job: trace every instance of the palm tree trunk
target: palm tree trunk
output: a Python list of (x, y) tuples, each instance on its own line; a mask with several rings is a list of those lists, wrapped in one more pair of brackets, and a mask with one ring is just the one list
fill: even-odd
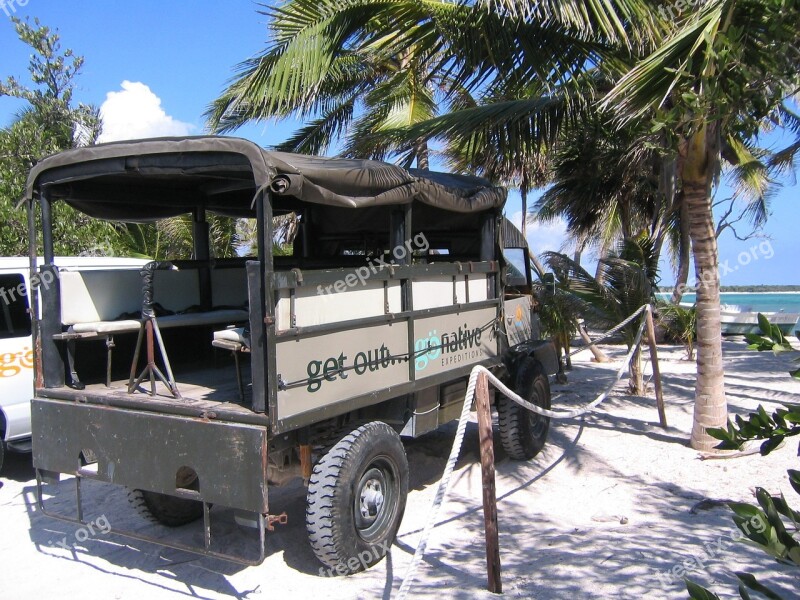
[(691, 240), (688, 229), (689, 217), (688, 219), (687, 205), (684, 199), (680, 199), (679, 236), (678, 265), (676, 281), (671, 300), (672, 304), (680, 304), (683, 295), (687, 284), (689, 272), (691, 251)]
[(691, 446), (702, 451), (711, 451), (718, 442), (707, 433), (708, 428), (725, 427), (727, 422), (727, 407), (724, 384), (721, 336), (720, 305), (720, 288), (718, 266), (718, 252), (710, 193), (713, 168), (713, 153), (709, 151), (712, 134), (709, 127), (703, 127), (687, 141), (682, 176), (683, 188), (697, 280), (696, 304), (697, 308), (697, 364), (696, 391)]
[(521, 227), (521, 231), (523, 238), (527, 240), (527, 191), (526, 187), (522, 186), (520, 188), (521, 202), (522, 212)]
[(629, 363), (630, 375), (629, 390), (631, 394), (640, 396), (644, 395), (644, 390), (643, 375), (641, 361), (641, 344), (639, 344), (633, 354)]
[(601, 286), (603, 285), (605, 277), (605, 273), (603, 269), (603, 260), (608, 256), (609, 245), (605, 239), (601, 244), (598, 254), (598, 263), (596, 268), (595, 277), (596, 282)]
[(547, 273), (547, 271), (538, 258), (529, 248), (528, 251), (528, 255), (536, 270), (541, 274)]
[(429, 171), (429, 150), (427, 142), (424, 140), (420, 140), (416, 148), (416, 152), (417, 168), (421, 170)]
[(596, 362), (601, 363), (606, 363), (611, 360), (595, 345), (582, 325), (578, 325), (578, 332), (582, 340), (588, 347), (592, 353)]

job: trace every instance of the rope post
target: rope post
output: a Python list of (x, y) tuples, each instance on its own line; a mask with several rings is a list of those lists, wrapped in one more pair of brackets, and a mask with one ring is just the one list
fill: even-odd
[(646, 310), (646, 322), (648, 343), (650, 350), (653, 373), (655, 393), (660, 424), (663, 428), (667, 429), (667, 422), (664, 403), (662, 383), (659, 364), (658, 361), (657, 346), (655, 338), (655, 331), (652, 312), (652, 307), (648, 306)]
[(496, 499), (495, 476), (492, 423), (489, 399), (488, 379), (486, 373), (482, 372), (478, 375), (476, 394), (476, 404), (478, 419), (483, 490), (483, 500), (487, 564), (488, 590), (493, 593), (502, 593), (501, 570), (498, 522)]

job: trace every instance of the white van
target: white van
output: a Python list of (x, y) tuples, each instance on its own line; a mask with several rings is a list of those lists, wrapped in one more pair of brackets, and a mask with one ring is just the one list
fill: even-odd
[[(31, 426), (30, 401), (33, 391), (33, 354), (28, 292), (30, 265), (28, 257), (0, 257), (0, 469), (2, 467), (5, 450), (30, 451)], [(54, 262), (59, 268), (78, 271), (101, 269), (136, 269), (149, 262), (145, 259), (97, 257), (57, 257)]]

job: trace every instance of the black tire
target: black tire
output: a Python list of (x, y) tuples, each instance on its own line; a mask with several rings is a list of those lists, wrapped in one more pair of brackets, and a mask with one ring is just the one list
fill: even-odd
[[(496, 403), (500, 438), (504, 449), (510, 458), (517, 460), (529, 460), (536, 456), (545, 445), (549, 428), (550, 418), (539, 415), (522, 407), (504, 396), (499, 396)], [(533, 358), (527, 357), (522, 360), (516, 373), (514, 389), (521, 397), (542, 408), (551, 409), (551, 397), (548, 379), (540, 363)]]
[(308, 486), (306, 524), (310, 543), (315, 554), (322, 563), (331, 569), (330, 574), (344, 575), (362, 571), (381, 560), (394, 540), (405, 509), (409, 478), (407, 457), (399, 435), (385, 423), (371, 422), (357, 428), (335, 444), (315, 466)]
[(203, 516), (202, 502), (180, 498), (164, 494), (137, 489), (129, 491), (128, 500), (141, 516), (149, 521), (161, 524), (170, 527), (178, 527), (193, 522)]

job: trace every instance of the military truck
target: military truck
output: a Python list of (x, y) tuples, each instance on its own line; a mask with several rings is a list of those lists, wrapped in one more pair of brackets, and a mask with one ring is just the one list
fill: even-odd
[[(558, 367), (552, 345), (539, 339), (525, 239), (502, 215), (506, 192), (480, 178), (406, 169), (382, 162), (303, 156), (264, 150), (247, 140), (223, 137), (187, 137), (113, 143), (67, 151), (42, 161), (30, 173), (27, 189), (32, 256), (40, 241), (43, 252), (40, 279), (54, 282), (37, 290), (43, 313), (34, 320), (36, 389), (32, 401), (33, 451), (41, 510), (64, 520), (83, 521), (81, 482), (88, 479), (127, 487), (134, 506), (166, 527), (203, 519), (202, 545), (113, 528), (116, 533), (206, 555), (253, 564), (263, 562), (265, 533), (286, 519), (269, 503), (272, 488), (300, 478), (308, 485), (306, 522), (310, 544), (321, 563), (340, 572), (356, 572), (380, 560), (395, 538), (406, 502), (410, 471), (401, 437), (418, 437), (459, 416), (471, 368), (484, 364), (535, 405), (550, 407), (548, 376)], [(58, 269), (53, 256), (53, 207), (62, 201), (90, 217), (121, 223), (144, 223), (190, 214), (193, 234), (192, 255), (149, 264), (139, 271), (111, 269), (80, 273)], [(549, 421), (499, 396), (495, 401), (502, 444), (512, 459), (531, 459), (545, 444)], [(208, 214), (251, 220), (257, 235), (252, 256), (221, 258), (211, 255)], [(256, 527), (260, 545), (256, 559), (214, 549), (210, 525), (212, 510), (233, 509), (238, 522)], [(75, 478), (79, 516), (50, 513), (42, 495), (43, 484), (57, 482), (63, 474)], [(280, 219), (292, 225), (283, 245), (276, 244), (275, 228)]]

